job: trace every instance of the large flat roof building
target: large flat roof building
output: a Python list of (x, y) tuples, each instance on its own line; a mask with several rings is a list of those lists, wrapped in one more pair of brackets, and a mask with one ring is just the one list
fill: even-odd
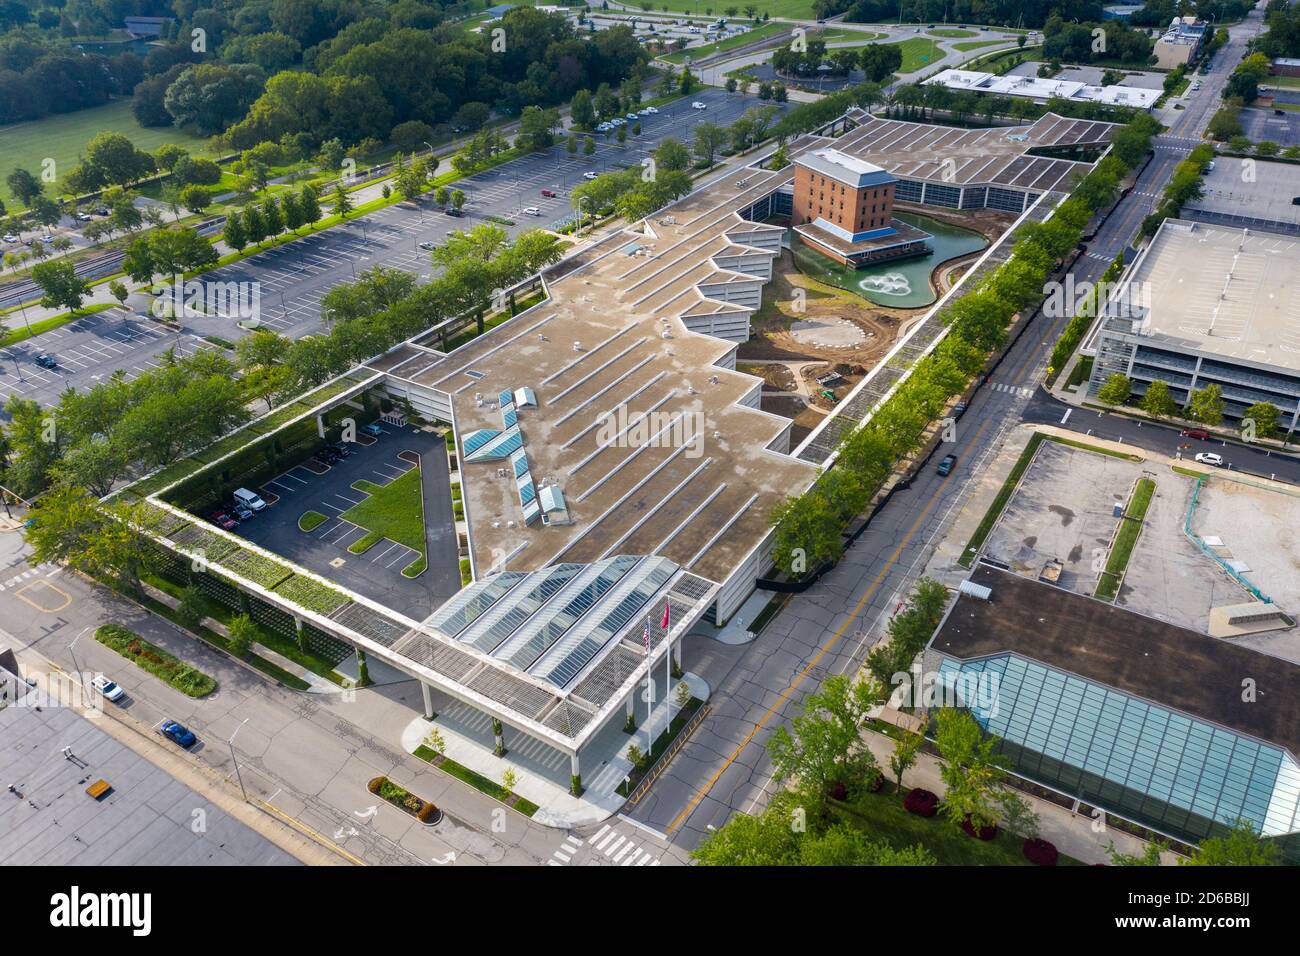
[[(427, 331), (128, 490), (158, 510), (156, 537), (185, 564), (200, 559), (222, 576), (206, 588), (218, 600), (255, 599), (264, 618), (300, 636), (346, 642), (420, 681), (427, 715), (434, 713), (434, 691), (498, 720), (568, 757), (577, 778), (580, 750), (628, 706), (653, 665), (678, 651), (682, 636), (702, 617), (725, 623), (770, 568), (773, 506), (810, 486), (830, 451), (823, 443), (791, 448), (791, 420), (761, 410), (762, 379), (736, 371), (736, 358), (786, 235), (783, 227), (762, 220), (791, 213), (797, 171), (818, 166), (869, 191), (906, 172), (920, 202), (974, 209), (999, 201), (988, 190), (1003, 190), (1017, 211), (1090, 166), (1074, 160), (1024, 155), (1033, 146), (1105, 145), (1113, 126), (1047, 117), (1026, 128), (975, 131), (878, 121), (857, 110), (835, 122), (841, 136), (803, 136), (790, 147), (792, 164), (782, 169), (729, 169), (662, 211), (574, 250), (534, 281), (547, 293), (542, 301), (447, 352), (444, 328)], [(267, 459), (258, 450), (292, 428), (294, 448), (317, 448), (339, 415), (373, 414), (376, 398), (453, 429), (452, 465), (459, 488), (456, 534), (474, 581), (429, 614), (413, 618), (334, 579), (196, 518), (181, 497), (185, 488), (235, 487)]]
[(953, 69), (947, 69), (924, 81), (927, 84), (939, 85), (954, 90), (1026, 98), (1040, 104), (1054, 98), (1077, 102), (1093, 102), (1108, 105), (1149, 109), (1162, 94), (1160, 89), (1148, 89), (1115, 84), (1106, 86), (1092, 85), (1077, 81)]
[(927, 669), (948, 676), (958, 689), (982, 675), (986, 681), (977, 701), (966, 701), (983, 729), (1001, 739), (1000, 748), (1017, 774), (1169, 836), (1194, 843), (1245, 819), (1264, 835), (1281, 837), (1285, 854), (1294, 860), (1300, 847), (1300, 666), (980, 563), (969, 580), (991, 590), (991, 600), (961, 594), (953, 604), (927, 648)]
[(1133, 380), (1134, 392), (1141, 395), (1155, 378), (1165, 381), (1179, 403), (1186, 403), (1190, 391), (1213, 383), (1222, 387), (1226, 416), (1239, 419), (1251, 403), (1268, 401), (1283, 411), (1282, 423), (1294, 428), (1300, 415), (1300, 238), (1167, 218), (1148, 247), (1137, 256), (1118, 284), (1111, 301), (1122, 306), (1099, 318), (1090, 345), (1095, 357), (1090, 387), (1095, 393), (1113, 373), (1121, 373)]

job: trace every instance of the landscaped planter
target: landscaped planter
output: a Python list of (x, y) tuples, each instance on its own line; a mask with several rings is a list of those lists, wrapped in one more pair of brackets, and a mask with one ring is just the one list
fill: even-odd
[(368, 785), (369, 792), (378, 796), (412, 816), (426, 826), (434, 826), (442, 820), (443, 813), (437, 806), (420, 798), (394, 783), (384, 776), (379, 776), (371, 780)]
[(909, 791), (904, 800), (904, 808), (910, 812), (923, 817), (932, 817), (936, 815), (939, 801), (937, 795), (927, 790), (916, 788)]
[(1024, 839), (1022, 850), (1024, 857), (1034, 864), (1041, 866), (1053, 866), (1057, 864), (1059, 854), (1055, 846), (1051, 842), (1036, 838)]
[(991, 841), (998, 835), (999, 829), (996, 825), (984, 827), (977, 830), (971, 823), (968, 817), (961, 822), (961, 829), (968, 835), (976, 838), (982, 841)]

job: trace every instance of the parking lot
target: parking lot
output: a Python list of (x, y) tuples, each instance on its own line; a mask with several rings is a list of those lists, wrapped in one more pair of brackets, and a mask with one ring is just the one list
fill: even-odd
[(1223, 157), (1215, 161), (1215, 168), (1203, 177), (1203, 196), (1187, 202), (1184, 217), (1234, 226), (1269, 228), (1270, 224), (1293, 232), (1300, 231), (1300, 206), (1291, 201), (1300, 196), (1300, 166), (1284, 163)]
[[(70, 384), (85, 383), (92, 385), (121, 370), (129, 381), (148, 369), (160, 367), (163, 353), (174, 348), (178, 356), (215, 346), (188, 332), (177, 333), (153, 322), (134, 318), (127, 310), (115, 308), (86, 316), (60, 328), (51, 330), (0, 350), (0, 402), (14, 395), (52, 405)], [(36, 365), (36, 357), (46, 353), (54, 357), (57, 366), (49, 370)], [(21, 316), (7, 320), (11, 328), (21, 327)]]
[[(384, 433), (368, 444), (350, 444), (351, 456), (327, 467), (312, 460), (295, 465), (256, 489), (269, 506), (239, 527), (237, 534), (355, 592), (415, 618), (423, 618), (460, 588), (459, 564), (443, 440), (438, 434), (409, 427), (384, 426)], [(368, 496), (352, 486), (363, 480), (383, 487), (415, 468), (419, 460), (424, 506), (427, 569), (414, 579), (404, 576), (401, 571), (420, 556), (414, 549), (385, 538), (357, 555), (347, 549), (368, 534), (368, 530), (340, 516)], [(307, 532), (298, 527), (303, 515), (314, 510), (327, 519)]]
[(1283, 148), (1300, 145), (1300, 113), (1289, 111), (1282, 111), (1280, 116), (1273, 109), (1245, 108), (1240, 111), (1240, 121), (1245, 134), (1252, 142), (1273, 141)]
[[(210, 282), (257, 282), (260, 299), (259, 325), (294, 338), (320, 331), (320, 300), (329, 289), (378, 265), (409, 271), (426, 280), (434, 274), (428, 252), (418, 248), (421, 242), (443, 243), (451, 231), (468, 230), (492, 216), (516, 220), (506, 231), (513, 235), (530, 228), (553, 226), (571, 213), (569, 193), (588, 170), (598, 173), (636, 164), (664, 138), (671, 136), (689, 144), (693, 126), (703, 121), (728, 126), (761, 100), (710, 88), (660, 107), (659, 114), (640, 118), (644, 132), (622, 144), (600, 137), (594, 156), (569, 155), (562, 144), (454, 183), (467, 197), (462, 219), (445, 215), (427, 193), (419, 202), (404, 202), (205, 274)], [(171, 346), (184, 354), (207, 345), (204, 335), (234, 341), (247, 333), (238, 316), (187, 317), (180, 336), (148, 323), (123, 322), (122, 313), (111, 309), (0, 352), (0, 356), (15, 359), (0, 378), (0, 395), (18, 393), (51, 404), (67, 386), (86, 388), (122, 367), (132, 376), (152, 364)], [(42, 350), (59, 356), (66, 349), (70, 360), (54, 373), (45, 373), (30, 361)], [(529, 205), (539, 208), (539, 218), (522, 214)], [(705, 111), (690, 108), (696, 98), (709, 106)], [(127, 342), (112, 330), (120, 325), (126, 330)], [(543, 187), (558, 192), (555, 198), (542, 197)]]

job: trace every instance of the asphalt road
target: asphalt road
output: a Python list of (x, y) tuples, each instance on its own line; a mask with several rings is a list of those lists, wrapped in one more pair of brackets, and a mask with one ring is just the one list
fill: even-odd
[[(1038, 394), (1050, 351), (1068, 319), (1037, 314), (970, 402), (951, 444), (941, 445), (937, 454), (956, 453), (959, 463), (949, 478), (938, 477), (931, 461), (923, 466), (908, 489), (890, 498), (836, 567), (805, 593), (794, 595), (756, 641), (741, 647), (726, 647), (706, 637), (688, 638), (684, 646), (683, 663), (714, 686), (713, 710), (631, 816), (685, 849), (695, 846), (710, 829), (721, 826), (734, 812), (758, 812), (775, 788), (765, 747), (774, 727), (801, 712), (803, 698), (830, 674), (854, 673), (914, 585), (934, 549), (964, 505), (984, 469), (995, 459), (1005, 437), (1024, 421), (1061, 420), (1065, 411)], [(1154, 158), (1078, 259), (1074, 269), (1075, 281), (1095, 280), (1113, 258), (1132, 241), (1174, 166), (1200, 138), (1228, 72), (1245, 53), (1245, 40), (1261, 29), (1261, 13), (1256, 10), (1243, 25), (1233, 28), (1233, 40), (1216, 58), (1216, 69), (1155, 144)], [(1095, 422), (1076, 410), (1067, 424), (1084, 432), (1137, 433), (1126, 441), (1177, 443), (1178, 435), (1108, 416)], [(1259, 466), (1258, 450), (1233, 448), (1224, 455), (1232, 464)]]
[[(427, 194), (420, 202), (404, 202), (271, 250), (204, 275), (211, 282), (255, 282), (260, 293), (260, 325), (294, 338), (321, 330), (320, 300), (329, 289), (377, 265), (410, 271), (427, 280), (433, 272), (428, 253), (418, 248), (421, 242), (441, 243), (453, 230), (467, 230), (493, 216), (516, 220), (507, 231), (513, 235), (530, 228), (551, 225), (570, 213), (569, 193), (587, 171), (606, 172), (624, 165), (635, 165), (662, 140), (671, 136), (689, 144), (692, 126), (703, 121), (726, 126), (763, 101), (711, 88), (662, 107), (657, 115), (640, 118), (644, 133), (620, 146), (615, 140), (601, 141), (594, 156), (569, 156), (562, 144), (455, 183), (467, 194), (464, 218), (445, 216)], [(180, 334), (136, 335), (114, 359), (87, 363), (80, 356), (103, 351), (112, 339), (112, 322), (84, 320), (0, 351), (0, 402), (15, 394), (52, 405), (67, 388), (88, 388), (120, 366), (132, 377), (173, 346), (185, 351), (207, 346), (205, 335), (233, 341), (245, 334), (237, 316), (186, 318)], [(40, 351), (53, 354), (60, 368), (46, 373), (31, 361)], [(541, 216), (523, 215), (523, 208), (537, 206)], [(550, 200), (539, 193), (544, 187), (560, 194)], [(22, 324), (21, 314), (8, 317), (11, 328)], [(696, 99), (709, 105), (705, 111), (691, 109)]]

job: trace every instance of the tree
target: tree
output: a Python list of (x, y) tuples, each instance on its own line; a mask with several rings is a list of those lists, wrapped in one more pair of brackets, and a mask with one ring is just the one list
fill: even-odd
[(1158, 379), (1152, 381), (1148, 386), (1140, 402), (1140, 408), (1148, 414), (1154, 417), (1168, 417), (1174, 415), (1177, 411), (1177, 405), (1170, 392), (1167, 383)]
[(333, 214), (338, 215), (345, 220), (354, 207), (347, 193), (341, 184), (335, 186), (333, 197)]
[(1221, 387), (1215, 383), (1204, 388), (1195, 390), (1191, 393), (1186, 410), (1186, 417), (1190, 419), (1213, 427), (1222, 424), (1224, 406)]
[(227, 648), (231, 654), (237, 658), (242, 659), (248, 655), (261, 631), (248, 614), (241, 614), (232, 618), (227, 626), (228, 641)]
[(194, 229), (187, 227), (173, 227), (154, 232), (148, 239), (149, 252), (154, 273), (175, 274), (203, 268), (215, 264), (218, 257), (210, 242)]
[(249, 242), (249, 237), (245, 227), (243, 216), (232, 212), (226, 219), (223, 229), (223, 239), (226, 245), (238, 253), (242, 252)]
[(1114, 373), (1106, 381), (1099, 390), (1098, 395), (1099, 400), (1110, 405), (1121, 405), (1127, 402), (1131, 393), (1131, 383), (1127, 376), (1121, 373)]
[(389, 137), (391, 142), (405, 153), (412, 153), (420, 147), (433, 139), (434, 131), (430, 125), (418, 120), (410, 120), (394, 126)]
[(894, 748), (889, 759), (890, 768), (895, 777), (900, 798), (904, 795), (903, 778), (905, 772), (913, 766), (917, 761), (924, 738), (919, 734), (902, 731), (896, 740)]
[(182, 625), (191, 629), (196, 629), (207, 615), (207, 602), (201, 589), (196, 585), (192, 583), (183, 588), (175, 612), (177, 618)]
[(31, 559), (38, 563), (61, 562), (93, 577), (113, 577), (124, 590), (141, 595), (140, 575), (152, 555), (150, 542), (135, 529), (146, 521), (142, 506), (120, 503), (102, 504), (82, 487), (59, 485), (43, 495), (33, 510), (33, 519), (23, 528), (23, 536), (32, 550)]
[(127, 288), (120, 280), (113, 280), (108, 285), (108, 289), (113, 298), (117, 300), (120, 305), (124, 305), (129, 293)]
[(590, 92), (584, 89), (579, 89), (573, 96), (570, 107), (570, 117), (572, 127), (582, 130), (589, 130), (596, 124), (596, 116)]
[(1278, 428), (1279, 409), (1271, 403), (1265, 401), (1254, 403), (1247, 408), (1242, 420), (1243, 435), (1249, 427), (1253, 427), (1255, 437), (1264, 438), (1272, 438), (1277, 434)]
[(75, 264), (65, 261), (40, 263), (32, 269), (31, 278), (41, 289), (43, 293), (41, 305), (47, 308), (65, 308), (74, 311), (80, 308), (84, 298), (88, 293), (88, 283), (76, 274)]
[(1203, 840), (1194, 856), (1189, 859), (1180, 861), (1181, 865), (1196, 866), (1281, 866), (1280, 852), (1276, 843), (1262, 836), (1249, 820), (1239, 819), (1227, 834), (1210, 837)]
[(998, 824), (1004, 816), (1023, 826), (1032, 816), (1023, 800), (1003, 785), (1005, 774), (1001, 758), (994, 753), (998, 740), (992, 736), (986, 736), (969, 711), (944, 706), (936, 711), (935, 743), (943, 758), (940, 773), (946, 789), (941, 805), (945, 813), (956, 826), (965, 822), (978, 831)]
[(869, 783), (880, 775), (874, 757), (861, 738), (861, 730), (868, 711), (878, 703), (880, 696), (875, 682), (860, 682), (854, 685), (846, 675), (833, 675), (815, 692), (806, 699), (803, 713), (791, 721), (793, 733), (784, 726), (778, 727), (767, 744), (777, 782), (795, 780), (805, 793), (817, 798), (825, 796), (834, 784)]
[(728, 140), (729, 136), (727, 130), (716, 124), (709, 122), (701, 122), (694, 127), (693, 138), (693, 147), (699, 166), (706, 167), (712, 166), (715, 160), (717, 150)]
[(317, 193), (314, 187), (309, 184), (303, 186), (299, 194), (299, 204), (304, 224), (311, 224), (314, 230), (314, 225), (321, 217), (322, 213)]
[(181, 190), (179, 199), (185, 208), (195, 215), (200, 214), (211, 204), (212, 195), (206, 188), (196, 185), (190, 185)]
[(16, 168), (6, 176), (6, 182), (12, 194), (22, 202), (24, 206), (30, 207), (36, 198), (43, 194), (43, 185), (37, 177), (27, 170), (22, 168)]

